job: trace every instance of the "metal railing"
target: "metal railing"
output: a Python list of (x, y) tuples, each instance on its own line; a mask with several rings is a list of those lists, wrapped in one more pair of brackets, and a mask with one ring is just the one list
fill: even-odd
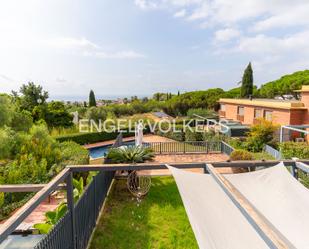
[[(53, 192), (64, 180), (66, 184), (68, 208), (68, 212), (40, 242), (36, 245), (35, 249), (44, 249), (42, 248), (52, 249), (56, 248), (63, 249), (86, 249), (92, 233), (95, 226), (99, 211), (103, 204), (107, 194), (116, 170), (148, 170), (167, 169), (166, 164), (150, 163), (145, 163), (141, 164), (114, 164), (80, 165), (68, 166), (46, 185), (26, 204), (22, 207), (4, 223), (0, 226), (0, 244), (4, 241), (39, 204), (47, 198), (49, 193)], [(87, 171), (99, 171), (100, 173), (95, 176), (91, 184), (85, 189), (84, 193), (78, 202), (74, 206), (73, 199), (73, 193), (72, 176), (74, 172), (85, 172)], [(258, 166), (269, 167), (279, 164), (279, 161), (236, 161), (232, 162), (206, 162), (216, 168), (227, 167), (237, 168), (260, 167)], [(309, 173), (309, 160), (301, 160), (296, 162), (293, 160), (283, 160), (285, 166), (292, 166), (293, 174), (297, 179), (297, 171), (301, 170)], [(182, 169), (197, 168), (203, 169), (207, 172), (204, 162), (198, 163), (172, 163), (171, 166)]]
[[(85, 249), (87, 246), (92, 233), (96, 225), (96, 223), (99, 213), (111, 184), (115, 171), (102, 171), (95, 176), (90, 184), (86, 188), (82, 196), (74, 206), (73, 212), (67, 212), (66, 214), (40, 242), (35, 247), (35, 249), (52, 249), (57, 248), (74, 249)], [(72, 213), (73, 215), (73, 227), (71, 223)]]
[(279, 160), (283, 159), (281, 152), (268, 145), (265, 145), (264, 150), (267, 153), (273, 157), (274, 159)]
[(227, 155), (230, 155), (235, 149), (230, 145), (223, 141), (221, 141), (221, 153), (223, 153)]
[(221, 146), (220, 141), (186, 141), (182, 142), (156, 142), (144, 143), (143, 145), (146, 147), (151, 148), (154, 152), (156, 154), (176, 154), (197, 153), (216, 153), (221, 152)]
[(72, 229), (70, 219), (71, 221), (71, 214), (72, 213), (68, 212), (62, 218), (53, 228), (34, 248), (35, 249), (51, 249), (58, 248), (69, 249), (73, 248), (72, 241)]

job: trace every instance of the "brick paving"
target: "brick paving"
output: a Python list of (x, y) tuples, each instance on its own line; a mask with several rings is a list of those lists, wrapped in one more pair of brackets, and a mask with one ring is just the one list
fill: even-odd
[[(62, 194), (56, 195), (58, 196), (53, 195), (42, 202), (25, 220), (17, 227), (16, 231), (20, 231), (19, 232), (28, 230), (32, 228), (34, 224), (39, 223), (44, 223), (45, 221), (45, 213), (48, 211), (52, 211), (57, 208), (57, 207), (61, 202), (65, 200), (64, 196)], [(11, 214), (11, 217), (18, 210), (18, 209)], [(7, 220), (4, 220), (0, 222), (1, 225), (3, 223)]]

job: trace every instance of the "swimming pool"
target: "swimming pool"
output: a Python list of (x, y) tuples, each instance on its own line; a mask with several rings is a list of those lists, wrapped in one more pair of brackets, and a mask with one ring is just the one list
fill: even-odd
[[(108, 151), (112, 146), (112, 144), (108, 145), (106, 145), (89, 149), (89, 153), (92, 159), (103, 157), (106, 156)], [(131, 146), (135, 145), (135, 141), (133, 140), (134, 141), (129, 141), (123, 142), (123, 145), (127, 146)]]

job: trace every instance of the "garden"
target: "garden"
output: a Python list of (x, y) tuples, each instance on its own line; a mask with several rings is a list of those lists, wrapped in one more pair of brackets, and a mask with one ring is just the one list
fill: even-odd
[(116, 249), (137, 248), (135, 249), (150, 248), (163, 248), (170, 249), (174, 248), (193, 249), (198, 247), (194, 234), (192, 230), (175, 182), (172, 177), (153, 177), (150, 192), (143, 199), (134, 198), (127, 189), (126, 180), (118, 180), (116, 181), (105, 205), (103, 213), (94, 233), (90, 248), (97, 249), (103, 248)]

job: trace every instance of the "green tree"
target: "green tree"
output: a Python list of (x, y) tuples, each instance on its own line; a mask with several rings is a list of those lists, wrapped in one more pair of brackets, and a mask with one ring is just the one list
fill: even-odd
[(11, 126), (13, 130), (18, 131), (22, 131), (26, 132), (29, 131), (29, 130), (33, 124), (33, 120), (32, 116), (30, 112), (26, 110), (22, 110), (21, 112), (15, 112), (13, 113), (13, 117), (11, 122)]
[(167, 113), (171, 115), (186, 115), (188, 110), (192, 108), (216, 109), (218, 108), (218, 102), (219, 98), (224, 96), (224, 90), (219, 88), (212, 88), (214, 89), (209, 89), (205, 91), (201, 91), (189, 92), (182, 94), (179, 96), (175, 96), (167, 101), (166, 102), (164, 107), (163, 105), (163, 110)]
[(92, 107), (88, 109), (85, 115), (86, 118), (91, 120), (91, 119), (96, 121), (97, 123), (100, 119), (102, 123), (104, 121), (105, 121), (107, 116), (107, 112), (106, 112), (105, 108), (101, 107)]
[(241, 88), (241, 92), (240, 90), (241, 97), (243, 97), (247, 98), (251, 95), (253, 94), (253, 72), (251, 64), (251, 62), (250, 62), (244, 72), (241, 83), (242, 83)]
[(21, 88), (20, 87), (20, 92), (22, 95), (20, 98), (21, 109), (23, 110), (27, 110), (31, 112), (32, 112), (35, 107), (41, 105), (45, 104), (47, 99), (49, 98), (48, 92), (43, 90), (42, 86), (38, 85), (36, 85), (32, 82), (27, 83), (29, 84), (23, 84)]
[(89, 106), (91, 107), (95, 107), (96, 106), (96, 102), (95, 95), (93, 90), (91, 90), (89, 94)]
[(13, 117), (12, 116), (14, 109), (11, 101), (9, 96), (4, 94), (0, 94), (0, 127), (4, 126), (5, 125), (9, 125), (11, 122)]
[(9, 128), (5, 127), (5, 128), (0, 129), (0, 142), (1, 140), (0, 147), (0, 160), (10, 158), (12, 154), (15, 141), (14, 136), (14, 132)]
[(303, 85), (309, 85), (309, 70), (305, 70), (303, 71), (299, 71), (289, 75), (285, 75), (281, 77), (281, 78), (274, 81), (269, 82), (261, 86), (258, 92), (259, 97), (269, 98), (273, 98), (276, 96), (280, 96), (284, 98), (284, 95), (289, 95), (290, 94), (297, 98), (298, 97), (296, 93), (293, 91), (301, 89), (302, 84)]
[(73, 118), (71, 114), (66, 110), (65, 106), (62, 102), (58, 101), (53, 101), (49, 103), (47, 107), (47, 112), (45, 116), (46, 123), (47, 123), (49, 127), (69, 127), (73, 125), (72, 120)]

